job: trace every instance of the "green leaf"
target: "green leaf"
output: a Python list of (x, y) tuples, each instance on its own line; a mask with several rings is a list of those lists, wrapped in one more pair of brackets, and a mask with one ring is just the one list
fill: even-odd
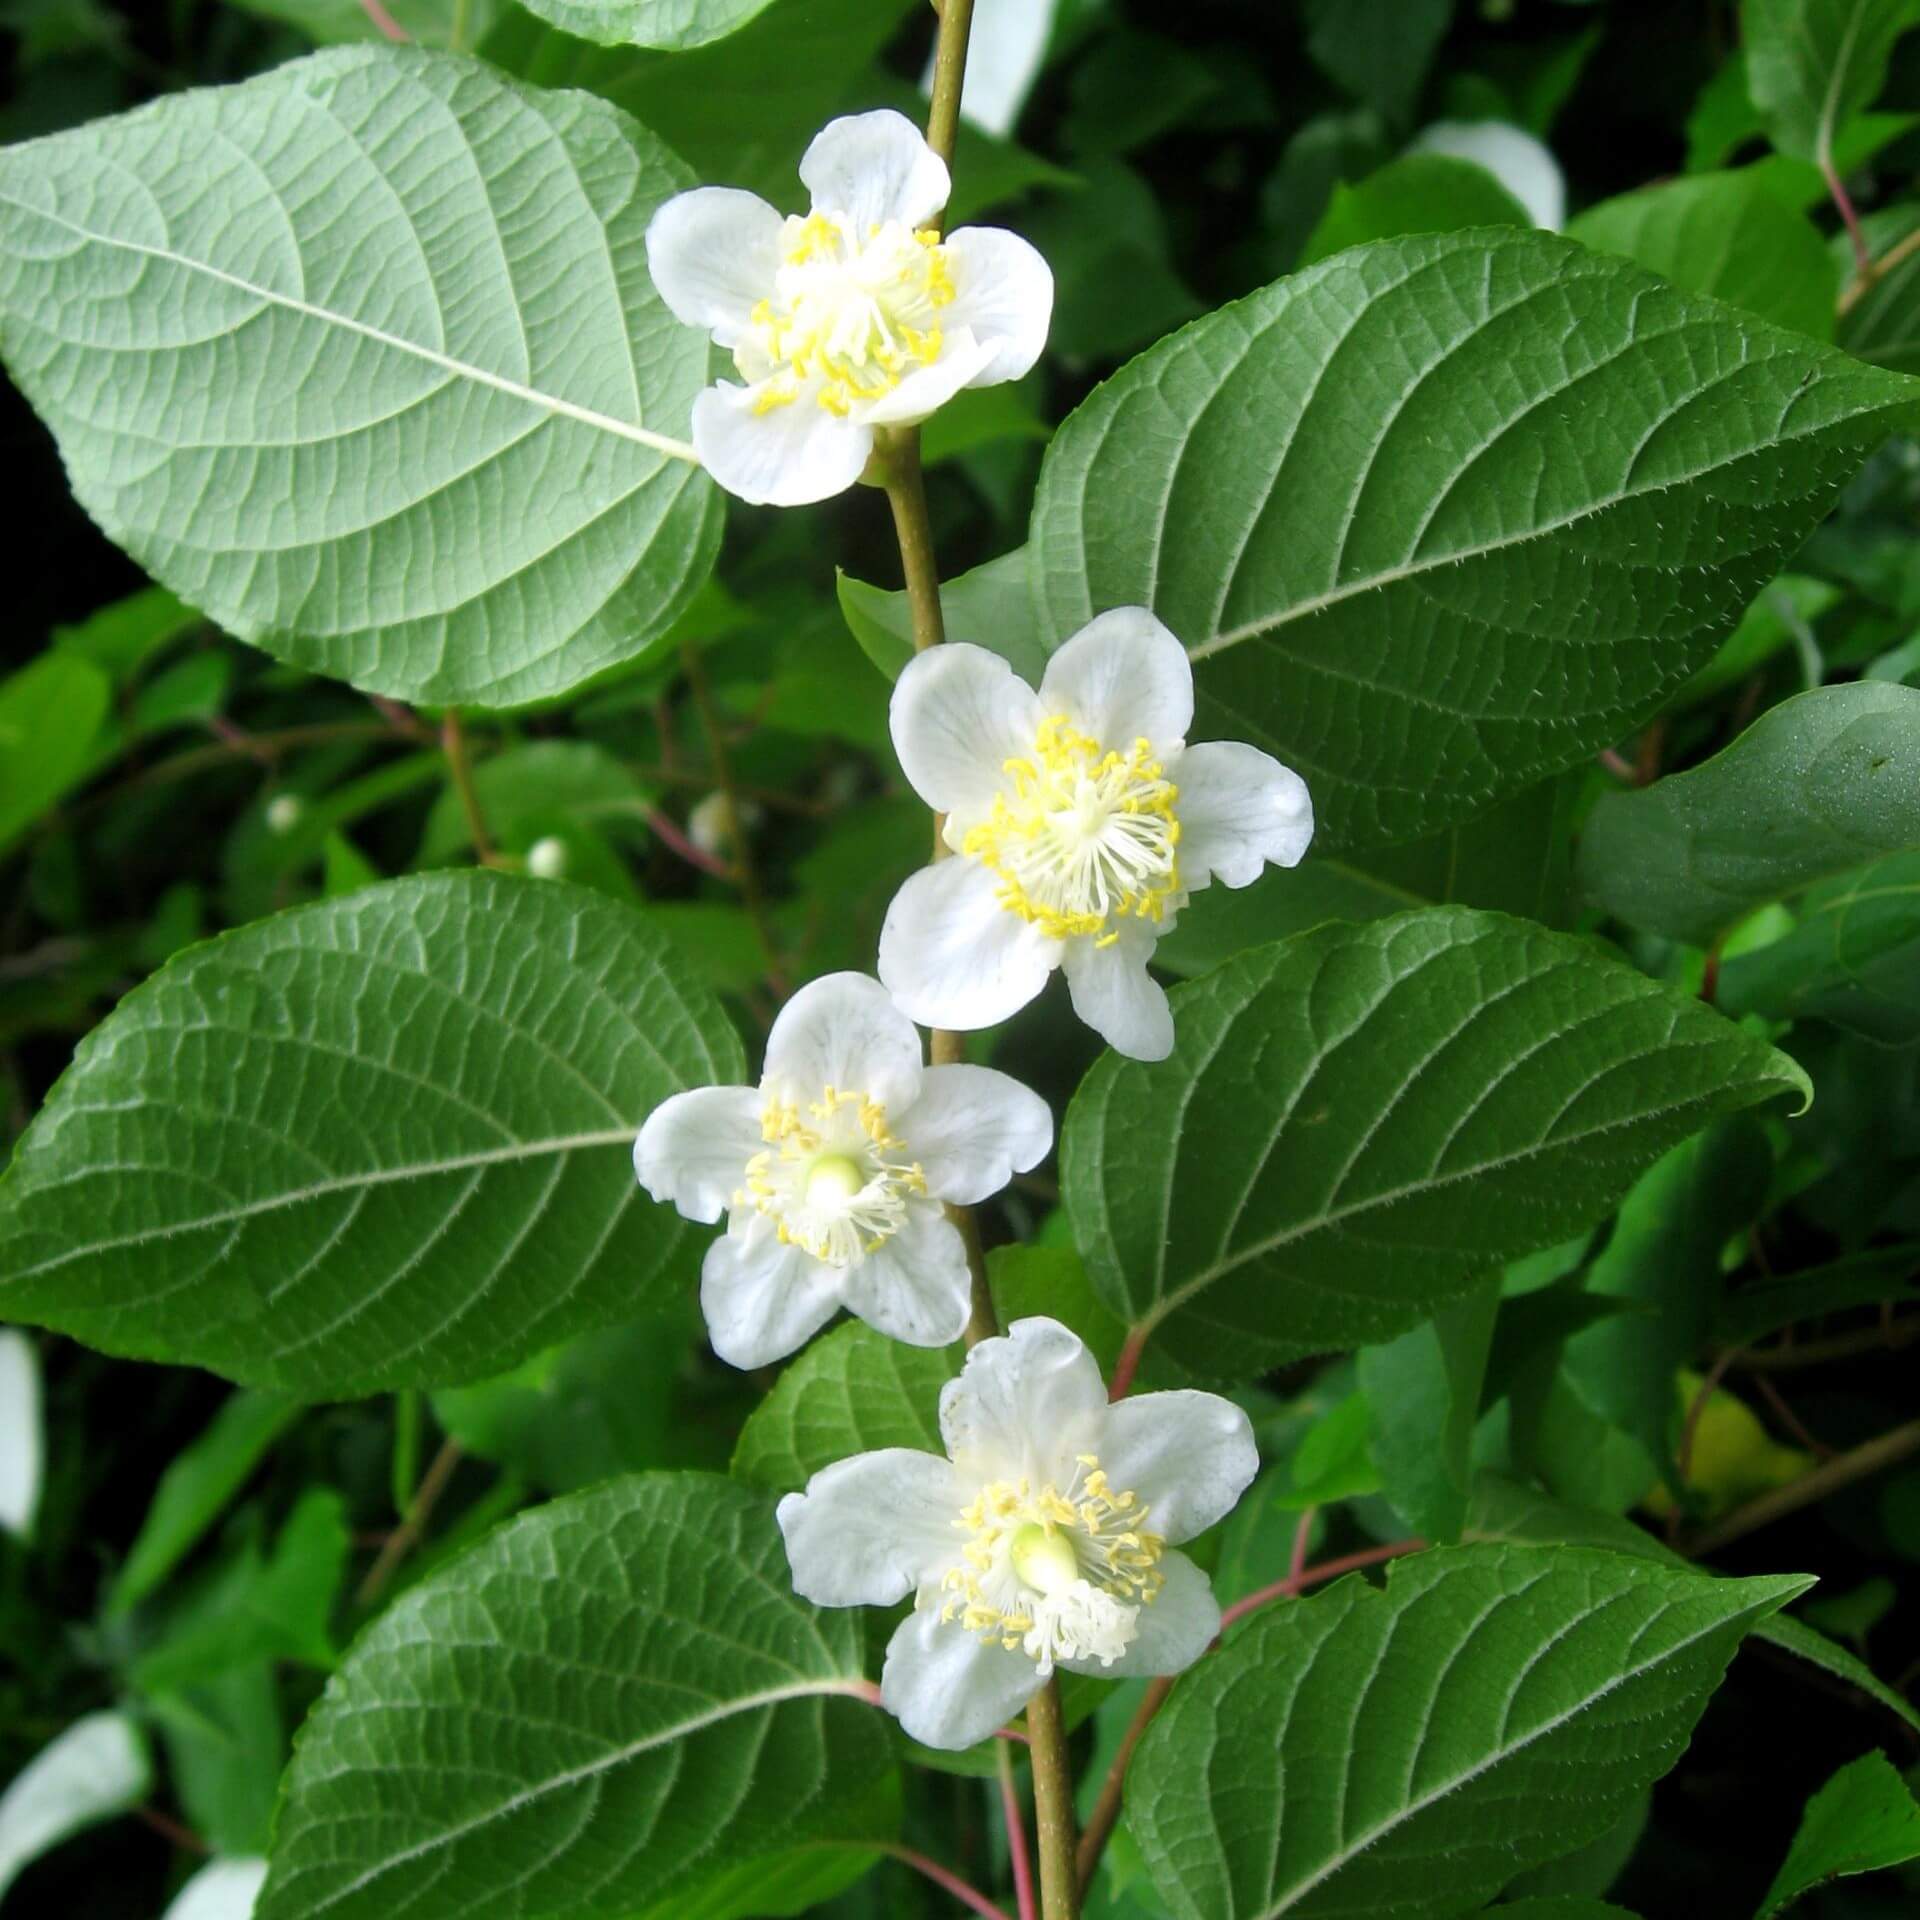
[(566, 32), (608, 47), (626, 45), (667, 50), (683, 50), (722, 38), (738, 29), (767, 8), (771, 0), (523, 0), (529, 11)]
[(1791, 1847), (1761, 1906), (1756, 1920), (1769, 1920), (1813, 1888), (1835, 1878), (1889, 1868), (1920, 1857), (1920, 1807), (1902, 1777), (1882, 1753), (1872, 1752), (1840, 1769), (1808, 1803)]
[(744, 1079), (741, 1045), (718, 1007), (639, 914), (568, 884), (473, 872), (414, 877), (273, 917), (184, 952), (126, 998), (86, 1039), (0, 1181), (0, 1316), (48, 1324), (113, 1353), (202, 1365), (246, 1382), (321, 1397), (485, 1378), (572, 1333), (633, 1318), (650, 1296), (683, 1283), (696, 1235), (634, 1186), (630, 1145), (645, 1114), (677, 1090)]
[(1742, 0), (1741, 25), (1750, 93), (1775, 144), (1786, 153), (1818, 162), (1832, 153), (1836, 135), (1854, 115), (1871, 106), (1885, 84), (1889, 55), (1898, 36), (1920, 21), (1920, 0)]
[(1841, 590), (1829, 582), (1806, 575), (1788, 573), (1778, 577), (1757, 596), (1712, 659), (1691, 678), (1674, 703), (1677, 708), (1690, 708), (1748, 679), (1776, 655), (1807, 636), (1818, 619), (1844, 598)]
[(1487, 1284), (1436, 1311), (1432, 1317), (1389, 1344), (1365, 1348), (1359, 1356), (1359, 1378), (1371, 1412), (1371, 1449), (1385, 1494), (1413, 1532), (1433, 1542), (1457, 1541), (1465, 1522), (1471, 1488), (1471, 1451), (1501, 1291), (1497, 1284)]
[(893, 1767), (882, 1719), (863, 1702), (862, 1623), (856, 1610), (815, 1611), (795, 1599), (770, 1497), (708, 1475), (641, 1475), (611, 1482), (525, 1514), (409, 1592), (362, 1634), (304, 1729), (284, 1789), (259, 1920), (378, 1920), (423, 1901), (469, 1920), (522, 1920), (527, 1914), (630, 1913), (671, 1896), (692, 1908), (702, 1883), (804, 1841), (889, 1839), (872, 1825)]
[[(1036, 631), (1026, 552), (1024, 547), (957, 576), (941, 586), (941, 604), (947, 639), (980, 646), (1001, 655), (1028, 684), (1037, 686), (1045, 670), (1047, 655)], [(888, 680), (896, 680), (915, 652), (912, 623), (906, 593), (873, 587), (842, 571), (835, 572), (840, 607), (855, 640)]]
[(1837, 271), (1823, 237), (1804, 214), (1787, 205), (1747, 172), (1687, 176), (1603, 202), (1578, 215), (1565, 229), (1570, 237), (1601, 252), (1628, 257), (1684, 289), (1714, 298), (1827, 342), (1834, 336)]
[(227, 1507), (279, 1437), (298, 1416), (301, 1404), (282, 1395), (242, 1390), (229, 1396), (208, 1428), (169, 1465), (161, 1477), (139, 1533), (108, 1595), (108, 1615), (123, 1614), (157, 1589)]
[(1722, 1304), (1713, 1324), (1712, 1339), (1716, 1347), (1745, 1347), (1798, 1322), (1827, 1314), (1880, 1303), (1920, 1303), (1920, 1244), (1907, 1244), (1858, 1254), (1779, 1281), (1747, 1287), (1730, 1295)]
[(1637, 1920), (1628, 1910), (1598, 1899), (1576, 1895), (1538, 1897), (1503, 1903), (1495, 1910), (1501, 1920)]
[(1370, 1411), (1366, 1394), (1357, 1392), (1348, 1395), (1308, 1430), (1286, 1463), (1286, 1481), (1270, 1495), (1272, 1507), (1294, 1512), (1380, 1492), (1382, 1480), (1369, 1451)]
[(1700, 945), (1759, 907), (1887, 853), (1920, 849), (1920, 690), (1879, 682), (1859, 682), (1807, 692), (1772, 708), (1710, 762), (1637, 791), (1606, 794), (1594, 808), (1581, 838), (1576, 871), (1587, 898), (1630, 925)]
[(54, 651), (0, 682), (0, 853), (87, 775), (97, 734), (108, 711), (112, 691), (105, 673), (77, 655)]
[[(1023, 1318), (1039, 1315), (1056, 1319), (1072, 1328), (1094, 1354), (1103, 1372), (1110, 1373), (1118, 1359), (1128, 1329), (1093, 1291), (1082, 1260), (1069, 1245), (1014, 1244), (993, 1248), (987, 1256), (988, 1278), (998, 1320), (1004, 1326)], [(1153, 1356), (1149, 1356), (1148, 1375), (1154, 1374)]]
[(941, 1387), (961, 1371), (959, 1350), (916, 1348), (887, 1338), (862, 1322), (851, 1321), (813, 1343), (787, 1365), (774, 1387), (744, 1424), (731, 1467), (735, 1477), (778, 1492), (798, 1490), (821, 1468), (860, 1452), (895, 1446), (944, 1455), (938, 1420)]
[[(384, 30), (361, 0), (232, 0), (248, 12), (295, 27), (320, 45), (385, 39)], [(449, 46), (456, 18), (464, 25), (469, 46), (486, 30), (501, 0), (382, 0), (387, 15), (410, 40), (432, 46)]]
[(1305, 0), (1308, 51), (1319, 66), (1355, 96), (1377, 108), (1388, 120), (1403, 123), (1410, 117), (1436, 51), (1447, 30), (1453, 10), (1453, 0)]
[(1462, 819), (1635, 730), (1711, 655), (1729, 624), (1820, 519), (1842, 479), (1913, 406), (1917, 387), (1552, 236), (1476, 232), (1383, 242), (1330, 259), (1196, 322), (1132, 362), (1071, 414), (1048, 447), (1033, 515), (1032, 560), (1049, 647), (1111, 605), (1149, 604), (1188, 647), (1196, 666), (1196, 738), (1241, 738), (1274, 752), (1309, 780), (1326, 848), (1414, 838)]
[[(1908, 374), (1920, 373), (1920, 245), (1916, 245), (1855, 298), (1839, 319), (1839, 342), (1851, 355)], [(1908, 204), (1870, 217), (1864, 224), (1869, 250), (1877, 261), (1920, 230), (1920, 205)]]
[(1351, 1577), (1316, 1596), (1265, 1612), (1184, 1681), (1140, 1744), (1129, 1778), (1128, 1815), (1162, 1894), (1180, 1920), (1394, 1912), (1430, 1920), (1477, 1910), (1518, 1872), (1601, 1834), (1637, 1792), (1670, 1769), (1744, 1633), (1812, 1583), (1803, 1575), (1727, 1581), (1594, 1550), (1475, 1547), (1432, 1550), (1394, 1563), (1383, 1592)]
[(1529, 227), (1533, 224), (1525, 209), (1485, 167), (1452, 156), (1414, 152), (1400, 157), (1356, 184), (1336, 184), (1330, 204), (1304, 247), (1299, 263), (1301, 268), (1358, 244), (1413, 234), (1452, 232), (1480, 226)]
[(0, 346), (16, 379), (55, 432), (80, 501), (107, 532), (184, 599), (284, 661), (404, 700), (499, 707), (556, 695), (637, 652), (674, 620), (713, 565), (722, 514), (706, 477), (671, 452), (706, 376), (708, 345), (666, 311), (645, 275), (644, 232), (653, 209), (693, 178), (654, 136), (595, 99), (529, 92), (478, 63), (406, 49), (356, 46), (316, 55), (235, 87), (175, 94), (140, 112), (7, 150), (0, 158)]
[(148, 587), (110, 603), (76, 625), (54, 629), (52, 644), (57, 650), (77, 655), (107, 673), (118, 685), (132, 679), (158, 653), (204, 624), (200, 615), (162, 587)]
[(33, 1758), (0, 1795), (0, 1896), (31, 1862), (77, 1832), (119, 1814), (142, 1799), (152, 1782), (151, 1764), (139, 1726), (126, 1714), (103, 1710), (77, 1721)]
[(265, 1659), (213, 1676), (185, 1692), (151, 1698), (145, 1703), (158, 1723), (166, 1751), (168, 1778), (190, 1825), (219, 1854), (263, 1855), (268, 1841), (278, 1781), (286, 1761), (287, 1737), (279, 1701), (276, 1665)]
[(1081, 1085), (1062, 1129), (1062, 1190), (1096, 1291), (1185, 1365), (1242, 1378), (1304, 1353), (1393, 1338), (1500, 1262), (1563, 1240), (1608, 1212), (1642, 1170), (1711, 1117), (1809, 1086), (1798, 1066), (1706, 1008), (1575, 940), (1493, 914), (1439, 908), (1355, 927), (1335, 925), (1243, 956), (1172, 994), (1177, 1040), (1170, 1060), (1151, 1065), (1104, 1055)]

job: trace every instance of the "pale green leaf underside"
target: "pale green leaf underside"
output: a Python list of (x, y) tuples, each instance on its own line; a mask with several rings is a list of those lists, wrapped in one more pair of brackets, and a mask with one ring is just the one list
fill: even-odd
[(1832, 153), (1836, 136), (1856, 114), (1871, 106), (1885, 82), (1890, 51), (1900, 35), (1920, 20), (1920, 0), (1742, 0), (1741, 21), (1749, 91), (1776, 146), (1801, 158), (1815, 160)]
[(717, 1004), (643, 918), (617, 902), (562, 884), (468, 872), (410, 878), (264, 920), (187, 951), (131, 994), (87, 1039), (0, 1180), (0, 1317), (49, 1325), (114, 1354), (201, 1365), (244, 1381), (322, 1396), (486, 1378), (574, 1332), (631, 1318), (659, 1288), (686, 1280), (696, 1236), (636, 1188), (629, 1153), (641, 1120), (676, 1090), (743, 1078), (741, 1046)]
[(1920, 849), (1920, 690), (1890, 683), (1863, 681), (1804, 693), (1771, 709), (1712, 760), (1638, 791), (1607, 794), (1596, 806), (1581, 837), (1577, 874), (1588, 898), (1628, 924), (1701, 945), (1753, 909), (1885, 855)]
[(1152, 1066), (1105, 1055), (1081, 1085), (1062, 1129), (1062, 1186), (1093, 1285), (1117, 1314), (1153, 1329), (1153, 1345), (1201, 1372), (1245, 1377), (1303, 1353), (1391, 1339), (1500, 1262), (1564, 1240), (1604, 1215), (1652, 1161), (1715, 1114), (1808, 1088), (1795, 1064), (1709, 1009), (1574, 939), (1496, 914), (1442, 907), (1354, 926), (1335, 925), (1245, 954), (1172, 994), (1177, 1038), (1172, 1058)]
[(619, 1479), (528, 1513), (409, 1593), (360, 1637), (303, 1730), (283, 1791), (260, 1920), (392, 1920), (403, 1913), (494, 1920), (629, 1915), (672, 1894), (692, 1904), (704, 1881), (802, 1842), (891, 1837), (872, 1830), (892, 1765), (888, 1737), (874, 1709), (849, 1697), (862, 1688), (862, 1625), (857, 1611), (817, 1612), (795, 1598), (770, 1498), (712, 1476), (658, 1474)]
[(1811, 1583), (1799, 1575), (1735, 1581), (1666, 1569), (1600, 1550), (1482, 1547), (1434, 1550), (1396, 1563), (1383, 1593), (1352, 1577), (1322, 1595), (1267, 1611), (1182, 1684), (1141, 1744), (1129, 1777), (1128, 1816), (1161, 1891), (1180, 1920), (1274, 1920), (1281, 1915), (1431, 1920), (1476, 1910), (1520, 1871), (1592, 1840), (1675, 1761), (1743, 1633)]
[(1629, 733), (1684, 682), (1816, 522), (1844, 477), (1912, 404), (1919, 387), (1549, 235), (1483, 230), (1382, 242), (1337, 256), (1198, 321), (1141, 355), (1074, 412), (1050, 445), (1034, 513), (1032, 551), (1045, 640), (1055, 647), (1107, 606), (1150, 604), (1187, 645), (1197, 666), (1197, 736), (1250, 739), (1306, 776), (1328, 845), (1397, 840), (1435, 831)]
[(766, 9), (772, 0), (525, 0), (527, 10), (565, 32), (607, 46), (626, 45), (679, 51), (724, 37)]
[(646, 278), (643, 235), (654, 208), (693, 180), (658, 140), (602, 100), (526, 90), (476, 62), (414, 50), (361, 46), (313, 55), (240, 86), (198, 92), (0, 154), (0, 346), (15, 377), (56, 434), (78, 497), (101, 526), (162, 581), (231, 630), (295, 664), (404, 700), (502, 707), (553, 695), (632, 655), (674, 619), (713, 564), (721, 513), (706, 477), (674, 452), (706, 373), (707, 343), (668, 314)]

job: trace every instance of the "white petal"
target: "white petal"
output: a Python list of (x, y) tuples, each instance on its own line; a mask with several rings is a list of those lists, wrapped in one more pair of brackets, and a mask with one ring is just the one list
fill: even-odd
[(1411, 143), (1408, 151), (1436, 153), (1480, 164), (1523, 205), (1536, 226), (1557, 231), (1566, 223), (1566, 189), (1564, 175), (1552, 152), (1530, 132), (1504, 121), (1444, 121), (1429, 125)]
[(1150, 923), (1136, 920), (1122, 924), (1118, 941), (1103, 948), (1085, 936), (1068, 941), (1063, 962), (1075, 1013), (1117, 1052), (1146, 1062), (1164, 1059), (1171, 1052), (1175, 1036), (1171, 1013), (1164, 990), (1150, 976), (1146, 967), (1158, 935)]
[(1204, 1653), (1219, 1631), (1220, 1611), (1206, 1575), (1184, 1554), (1168, 1549), (1159, 1564), (1166, 1581), (1151, 1604), (1141, 1608), (1134, 1637), (1123, 1654), (1109, 1667), (1096, 1660), (1066, 1661), (1060, 1664), (1075, 1672), (1116, 1679), (1174, 1674), (1185, 1670)]
[(761, 407), (768, 381), (749, 388), (723, 382), (703, 391), (693, 403), (691, 432), (694, 448), (716, 482), (728, 492), (752, 504), (792, 506), (814, 503), (837, 495), (856, 483), (872, 451), (872, 433), (864, 424), (842, 418), (819, 405), (816, 396), (804, 391), (790, 403)]
[(908, 780), (922, 800), (935, 810), (972, 815), (986, 812), (1005, 784), (1004, 762), (1031, 753), (1045, 713), (1036, 694), (1000, 656), (966, 642), (952, 642), (918, 654), (902, 671), (890, 701), (890, 727), (895, 750)]
[(1053, 307), (1054, 279), (1043, 257), (1030, 243), (1009, 231), (991, 228), (962, 228), (945, 238), (955, 285), (955, 297), (941, 316), (948, 329), (965, 327), (990, 349), (990, 357), (969, 383), (984, 386), (1020, 378), (1035, 365), (1046, 343)]
[(764, 1366), (796, 1350), (835, 1313), (840, 1303), (835, 1273), (797, 1247), (780, 1243), (771, 1224), (756, 1215), (746, 1232), (723, 1234), (709, 1248), (702, 1267), (700, 1301), (713, 1351), (732, 1366), (747, 1369)]
[(882, 1703), (911, 1737), (928, 1746), (951, 1751), (963, 1750), (987, 1738), (1022, 1710), (1040, 1686), (1035, 1662), (1023, 1653), (1008, 1651), (997, 1642), (986, 1644), (954, 1622), (941, 1622), (937, 1608), (922, 1608), (903, 1619), (889, 1642), (881, 1680)]
[(161, 1920), (251, 1920), (269, 1868), (264, 1858), (228, 1857), (213, 1859), (184, 1884), (167, 1909)]
[(1190, 1540), (1230, 1512), (1259, 1470), (1258, 1451), (1248, 1415), (1230, 1400), (1208, 1392), (1183, 1390), (1154, 1392), (1125, 1399), (1111, 1407), (1097, 1453), (1114, 1489), (1134, 1492), (1149, 1510), (1146, 1526), (1174, 1544)]
[(731, 349), (745, 336), (754, 307), (772, 293), (781, 261), (783, 226), (781, 215), (757, 196), (740, 190), (706, 187), (683, 193), (659, 207), (648, 227), (646, 237), (649, 275), (671, 311), (684, 323), (707, 330), (718, 343)]
[(902, 1447), (862, 1453), (815, 1472), (803, 1493), (791, 1493), (781, 1500), (776, 1515), (785, 1539), (795, 1591), (818, 1606), (893, 1605), (952, 1560), (956, 1533), (953, 1520), (969, 1496), (959, 1490), (950, 1463), (936, 1456)]
[(976, 1204), (1002, 1189), (1017, 1172), (1026, 1172), (1046, 1157), (1053, 1140), (1052, 1112), (1044, 1100), (1011, 1076), (971, 1064), (933, 1066), (925, 1072), (919, 1099), (896, 1123), (935, 1198), (963, 1205)]
[(1136, 738), (1145, 738), (1159, 755), (1171, 755), (1179, 751), (1194, 713), (1192, 671), (1184, 647), (1148, 609), (1123, 606), (1098, 616), (1052, 655), (1039, 692), (1048, 714), (1065, 711), (1082, 730), (1107, 747), (1125, 750)]
[(913, 228), (925, 227), (945, 205), (950, 192), (949, 171), (914, 124), (896, 111), (883, 109), (833, 120), (815, 137), (802, 159), (798, 173), (811, 194), (814, 210), (849, 214), (856, 232), (863, 235), (873, 226), (895, 219)]
[(895, 1113), (908, 1109), (920, 1094), (923, 1072), (920, 1037), (909, 1020), (894, 1004), (881, 984), (866, 973), (842, 972), (817, 978), (796, 992), (776, 1017), (767, 1042), (762, 1085), (767, 1093), (800, 1105), (818, 1101), (826, 1087), (867, 1095)]
[(936, 361), (907, 374), (895, 388), (878, 399), (858, 407), (857, 416), (866, 425), (911, 424), (925, 419), (965, 386), (988, 384), (977, 377), (993, 360), (996, 350), (991, 344), (978, 341), (972, 333), (963, 329), (950, 332)]
[(1000, 1023), (1037, 996), (1058, 959), (1061, 945), (999, 903), (997, 877), (974, 860), (953, 856), (910, 876), (891, 902), (879, 940), (878, 975), (903, 1011), (925, 1026), (970, 1031)]
[(1179, 865), (1183, 887), (1192, 892), (1216, 878), (1229, 887), (1245, 887), (1258, 877), (1268, 863), (1291, 868), (1302, 858), (1312, 839), (1314, 822), (1310, 796), (1303, 779), (1270, 755), (1245, 743), (1219, 742), (1189, 747), (1168, 771), (1178, 788), (1176, 811), (1180, 824)]
[(943, 1387), (940, 1405), (941, 1428), (947, 1451), (964, 1473), (986, 1479), (1027, 1477), (1037, 1485), (1049, 1482), (1064, 1487), (1078, 1455), (1094, 1450), (1108, 1403), (1098, 1363), (1081, 1340), (1060, 1322), (1037, 1316), (1013, 1323), (1007, 1334), (982, 1341), (970, 1351), (961, 1376)]
[(762, 1098), (753, 1088), (711, 1086), (674, 1095), (649, 1114), (635, 1142), (634, 1159), (638, 1181), (656, 1201), (671, 1203), (686, 1217), (706, 1224), (717, 1221), (740, 1187), (747, 1162), (764, 1148), (761, 1125)]
[(960, 1339), (971, 1313), (971, 1276), (964, 1243), (957, 1229), (934, 1203), (915, 1205), (897, 1234), (843, 1273), (840, 1294), (847, 1308), (888, 1337), (917, 1347), (941, 1347)]
[(25, 1541), (31, 1536), (44, 1478), (45, 1451), (41, 1380), (37, 1348), (23, 1332), (0, 1328), (0, 1528)]

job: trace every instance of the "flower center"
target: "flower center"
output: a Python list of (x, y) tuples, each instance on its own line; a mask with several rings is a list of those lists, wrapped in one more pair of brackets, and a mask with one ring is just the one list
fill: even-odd
[(920, 1167), (903, 1159), (904, 1143), (889, 1134), (885, 1108), (865, 1095), (827, 1087), (820, 1100), (801, 1107), (771, 1100), (762, 1115), (762, 1134), (769, 1145), (746, 1164), (744, 1186), (734, 1194), (735, 1206), (750, 1206), (775, 1222), (780, 1242), (799, 1246), (814, 1258), (840, 1268), (854, 1265), (884, 1244), (905, 1223), (912, 1198), (927, 1191)]
[(956, 297), (948, 254), (934, 229), (913, 230), (898, 220), (875, 225), (861, 239), (848, 215), (816, 212), (803, 219), (790, 216), (785, 226), (785, 246), (772, 297), (757, 304), (751, 317), (753, 343), (776, 368), (756, 403), (760, 412), (795, 402), (808, 389), (828, 411), (845, 418), (857, 401), (877, 399), (897, 387), (908, 372), (938, 360), (943, 338), (937, 314)]
[(968, 1533), (961, 1562), (943, 1576), (941, 1614), (983, 1639), (1030, 1655), (1044, 1678), (1060, 1659), (1095, 1659), (1110, 1666), (1133, 1640), (1140, 1608), (1153, 1602), (1165, 1580), (1158, 1567), (1165, 1542), (1144, 1528), (1149, 1513), (1132, 1492), (1114, 1492), (1095, 1455), (1081, 1455), (1074, 1478), (1063, 1492), (1048, 1483), (1036, 1491), (1026, 1479), (990, 1483), (955, 1522)]
[(1177, 786), (1166, 780), (1146, 738), (1136, 739), (1127, 753), (1107, 750), (1058, 715), (1041, 723), (1031, 755), (1003, 763), (1013, 792), (997, 794), (991, 814), (965, 832), (959, 848), (1000, 875), (1000, 903), (1055, 938), (1088, 935), (1104, 946), (1119, 938), (1114, 923), (1129, 916), (1159, 922), (1179, 894)]

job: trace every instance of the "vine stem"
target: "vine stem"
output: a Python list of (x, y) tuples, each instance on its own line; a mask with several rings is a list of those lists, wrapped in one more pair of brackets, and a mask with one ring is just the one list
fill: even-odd
[(380, 0), (361, 0), (362, 9), (376, 28), (386, 39), (397, 44), (406, 44), (409, 40), (409, 36)]
[(1072, 1773), (1058, 1677), (1050, 1678), (1029, 1703), (1026, 1714), (1030, 1739), (1040, 1877), (1041, 1910), (1045, 1920), (1079, 1920), (1080, 1884), (1077, 1866)]
[(475, 788), (464, 728), (457, 710), (448, 708), (442, 726), (442, 747), (478, 862), (490, 867), (496, 864), (495, 852)]
[(1896, 267), (1920, 251), (1920, 228), (1915, 229), (1881, 256), (1860, 269), (1838, 302), (1838, 313), (1843, 317), (1882, 279)]
[(1010, 1745), (998, 1742), (995, 1749), (1011, 1871), (1014, 1883), (1018, 1920), (1036, 1920), (1035, 1896), (1025, 1822), (1014, 1773)]
[(436, 1506), (465, 1454), (459, 1442), (448, 1438), (430, 1464), (400, 1525), (391, 1533), (355, 1595), (355, 1604), (363, 1608), (373, 1605), (396, 1570), (420, 1540)]
[(938, 0), (939, 28), (936, 43), (927, 138), (930, 146), (950, 168), (953, 162), (974, 0)]
[(958, 1875), (927, 1856), (901, 1845), (883, 1845), (876, 1849), (902, 1862), (945, 1890), (985, 1920), (1009, 1920), (1005, 1912)]
[(1912, 1421), (1845, 1453), (1838, 1454), (1793, 1482), (1753, 1499), (1681, 1545), (1692, 1558), (1710, 1553), (1775, 1520), (1821, 1500), (1837, 1490), (1868, 1477), (1920, 1451), (1920, 1420)]
[(1818, 163), (1830, 196), (1843, 221), (1853, 249), (1858, 274), (1864, 276), (1872, 270), (1872, 256), (1860, 220), (1838, 171), (1829, 148), (1822, 140)]

